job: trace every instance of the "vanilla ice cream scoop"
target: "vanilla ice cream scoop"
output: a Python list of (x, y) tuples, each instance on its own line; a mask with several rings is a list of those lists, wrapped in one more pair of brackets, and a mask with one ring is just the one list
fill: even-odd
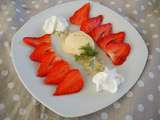
[(87, 45), (88, 43), (92, 48), (96, 47), (94, 46), (94, 42), (90, 36), (85, 33), (81, 31), (77, 31), (79, 32), (74, 32), (69, 34), (65, 40), (64, 43), (63, 48), (64, 52), (68, 53), (69, 54), (75, 55), (79, 55), (82, 51), (80, 48)]
[(108, 70), (107, 66), (103, 72), (99, 72), (96, 74), (94, 76), (92, 80), (93, 82), (96, 86), (96, 91), (98, 92), (106, 90), (107, 91), (111, 93), (116, 93), (118, 90), (119, 85), (123, 82), (124, 82), (124, 79), (122, 75), (118, 74), (116, 69)]

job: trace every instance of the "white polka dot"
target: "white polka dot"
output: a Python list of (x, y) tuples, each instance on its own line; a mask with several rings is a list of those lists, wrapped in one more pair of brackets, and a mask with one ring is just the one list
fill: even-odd
[(135, 10), (132, 12), (134, 15), (138, 15), (138, 12), (139, 11)]
[(154, 75), (153, 72), (149, 72), (148, 76), (149, 74), (149, 78), (154, 79)]
[(8, 84), (8, 88), (11, 89), (14, 87), (14, 83), (13, 82), (9, 82)]
[(61, 4), (63, 1), (62, 0), (58, 0), (57, 4)]
[(17, 8), (16, 7), (16, 12), (21, 13), (21, 11)]
[(28, 6), (25, 4), (20, 5), (24, 8), (26, 8)]
[(15, 1), (11, 1), (11, 2), (14, 6), (16, 3)]
[(39, 7), (39, 5), (37, 4), (34, 6), (37, 10)]
[(2, 58), (1, 60), (0, 58), (0, 64), (4, 63), (3, 62)]
[(7, 18), (7, 22), (11, 22), (12, 20), (12, 18)]
[(133, 96), (133, 92), (129, 91), (126, 96), (129, 98), (131, 98)]
[(4, 104), (0, 103), (0, 111), (2, 111), (5, 107), (5, 105)]
[(12, 120), (8, 117), (7, 117), (2, 120)]
[(158, 114), (160, 114), (160, 109), (158, 109)]
[(35, 4), (37, 2), (34, 0), (30, 3)]
[(147, 34), (148, 32), (147, 31), (143, 29), (142, 32), (143, 34)]
[(117, 102), (113, 104), (113, 106), (115, 109), (119, 109), (121, 105), (119, 102)]
[(4, 42), (4, 47), (9, 47), (9, 42), (7, 41)]
[(147, 95), (147, 99), (152, 102), (154, 101), (154, 96), (152, 94), (148, 94), (150, 95)]
[(152, 0), (153, 3), (157, 2), (155, 1), (157, 0)]
[(118, 11), (121, 12), (122, 12), (122, 8), (118, 8)]
[(149, 46), (151, 44), (148, 42), (146, 42), (146, 45)]
[(16, 30), (17, 28), (15, 26), (11, 26), (11, 30)]
[(153, 15), (151, 14), (147, 14), (147, 17), (151, 17)]
[(27, 10), (26, 13), (29, 14), (32, 12), (29, 10)]
[(157, 9), (152, 12), (157, 13), (158, 13), (158, 10)]
[(151, 60), (153, 59), (153, 56), (151, 55), (149, 55), (148, 59)]
[(151, 23), (149, 26), (152, 28), (155, 27), (155, 24)]
[(41, 113), (40, 115), (40, 119), (44, 120), (48, 120), (48, 115), (44, 113)]
[(16, 94), (16, 95), (13, 96), (13, 101), (19, 101), (20, 100), (20, 96)]
[(8, 70), (2, 70), (1, 73), (2, 76), (7, 76), (8, 74)]
[(143, 112), (144, 110), (144, 108), (143, 104), (138, 104), (137, 109), (139, 112)]
[(153, 38), (157, 39), (159, 36), (158, 34), (153, 34), (152, 37)]
[(125, 4), (126, 9), (127, 8), (130, 8), (132, 6), (129, 4)]
[(47, 3), (45, 4), (49, 3), (49, 0), (44, 0), (44, 3)]
[(44, 119), (44, 113), (41, 113), (40, 115), (40, 119)]
[(1, 9), (4, 10), (8, 9), (7, 8), (7, 6), (5, 5), (1, 5)]
[(137, 84), (138, 84), (139, 87), (144, 87), (144, 82), (141, 80), (139, 80)]
[(19, 114), (21, 115), (25, 115), (26, 113), (26, 109), (22, 108), (19, 109)]
[(144, 19), (140, 19), (141, 24), (142, 23), (145, 23), (145, 20)]
[(151, 120), (155, 120), (152, 118), (148, 119)]
[(113, 1), (111, 1), (110, 4), (113, 5), (116, 3)]
[(0, 31), (0, 36), (4, 35), (3, 34), (3, 31)]
[(19, 22), (24, 22), (24, 19), (22, 18), (18, 19), (21, 21)]
[(150, 1), (149, 0), (147, 4), (150, 6), (152, 6), (152, 2)]
[(125, 118), (125, 120), (133, 120), (133, 117), (130, 115), (126, 115)]
[(160, 72), (160, 65), (158, 65), (157, 68)]
[(101, 120), (107, 120), (108, 118), (108, 114), (106, 112), (102, 112), (100, 116), (101, 118)]
[(155, 48), (155, 49), (159, 54), (160, 52), (160, 48)]
[(142, 11), (146, 9), (145, 8), (144, 5), (141, 5), (140, 8)]
[(160, 92), (160, 84), (158, 87), (158, 91)]
[(10, 14), (8, 13), (10, 12), (6, 10), (4, 13), (6, 15)]

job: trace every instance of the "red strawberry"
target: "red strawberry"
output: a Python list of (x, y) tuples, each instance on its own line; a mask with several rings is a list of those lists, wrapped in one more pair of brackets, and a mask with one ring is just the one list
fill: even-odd
[(70, 66), (66, 61), (62, 60), (56, 62), (52, 65), (52, 69), (51, 67), (46, 78), (44, 81), (45, 84), (59, 84), (62, 80), (63, 82), (64, 77), (69, 70), (70, 70)]
[(83, 88), (84, 82), (83, 78), (79, 70), (75, 69), (73, 70), (72, 70), (69, 72), (67, 74), (62, 82), (58, 85), (54, 94), (56, 96), (70, 94), (76, 93), (78, 92)]
[(35, 47), (36, 47), (41, 44), (44, 43), (50, 43), (51, 45), (51, 35), (50, 34), (46, 34), (40, 37), (25, 37), (23, 38), (23, 42), (30, 46)]
[(81, 25), (80, 30), (88, 34), (95, 28), (101, 24), (103, 20), (103, 16), (101, 15), (99, 15), (99, 16), (91, 18), (88, 20), (84, 21)]
[(124, 41), (125, 37), (125, 33), (124, 32), (120, 32), (118, 33), (114, 33), (110, 35), (106, 36), (102, 37), (104, 38), (98, 39), (97, 43), (100, 48), (105, 49), (106, 45), (110, 43), (111, 42), (115, 42), (122, 43)]
[(40, 63), (47, 61), (47, 57), (48, 58), (50, 54), (53, 54), (54, 58), (54, 60), (60, 60), (61, 58), (53, 51), (47, 51), (49, 52), (45, 52), (40, 58), (39, 62), (42, 62)]
[(74, 15), (69, 18), (69, 19), (72, 24), (81, 25), (82, 22), (88, 20), (89, 18), (90, 7), (90, 3), (87, 3), (84, 5), (73, 14)]
[(37, 76), (38, 76), (42, 77), (47, 75), (47, 74), (54, 62), (56, 62), (56, 61), (61, 59), (53, 52), (48, 52), (44, 54), (41, 58), (41, 62), (37, 72)]
[(51, 45), (48, 43), (45, 43), (38, 45), (34, 50), (30, 56), (30, 58), (31, 60), (39, 62), (43, 54), (47, 53), (45, 52), (49, 52), (53, 51)]
[(97, 27), (90, 32), (91, 37), (92, 37), (95, 42), (99, 39), (105, 36), (107, 36), (111, 34), (112, 30), (112, 24), (110, 23), (106, 23), (108, 24), (103, 24)]
[(127, 43), (113, 43), (115, 42), (108, 44), (105, 49), (105, 53), (112, 59), (112, 63), (115, 65), (119, 65), (123, 64), (130, 52), (130, 48), (131, 49), (129, 44)]

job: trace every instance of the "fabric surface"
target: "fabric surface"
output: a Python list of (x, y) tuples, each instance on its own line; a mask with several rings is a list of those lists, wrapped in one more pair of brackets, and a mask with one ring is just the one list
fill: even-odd
[(46, 108), (32, 97), (26, 90), (20, 81), (15, 71), (11, 62), (10, 54), (10, 50), (11, 38), (20, 27), (32, 16), (48, 8), (64, 2), (69, 2), (72, 0), (7, 0), (0, 0), (0, 65), (0, 120), (160, 120), (160, 0), (95, 0), (93, 1), (98, 2), (112, 9), (120, 14), (134, 26), (139, 32), (141, 34), (147, 45), (149, 50), (149, 56), (147, 64), (143, 73), (140, 79), (134, 87), (123, 97), (115, 103), (104, 109), (92, 114), (83, 117), (75, 118), (70, 119), (61, 117), (53, 112)]

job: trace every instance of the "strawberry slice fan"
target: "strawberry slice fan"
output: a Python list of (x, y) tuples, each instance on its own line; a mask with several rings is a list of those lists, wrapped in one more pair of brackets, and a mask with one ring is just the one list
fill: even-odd
[(50, 34), (46, 34), (40, 37), (24, 37), (23, 40), (24, 43), (34, 48), (34, 49), (30, 56), (30, 59), (39, 63), (40, 64), (37, 72), (37, 76), (42, 77), (46, 77), (44, 81), (44, 84), (49, 85), (57, 85), (55, 92), (52, 94), (56, 96), (70, 94), (79, 92), (83, 87), (84, 81), (82, 76), (79, 70), (77, 69), (72, 69), (68, 62), (64, 60), (57, 55), (53, 49), (51, 45), (51, 36)]
[(89, 12), (90, 14), (90, 3), (87, 3), (84, 5), (79, 9), (69, 18), (71, 24), (80, 25), (80, 30), (91, 36), (96, 44), (104, 51), (107, 56), (109, 56), (112, 61), (113, 64), (116, 65), (122, 65), (126, 60), (129, 54), (130, 54), (131, 48), (129, 44), (125, 42), (125, 33), (123, 32), (113, 33), (112, 30), (112, 24), (110, 23), (102, 24), (103, 20), (103, 15), (99, 15), (95, 17), (90, 17)]

